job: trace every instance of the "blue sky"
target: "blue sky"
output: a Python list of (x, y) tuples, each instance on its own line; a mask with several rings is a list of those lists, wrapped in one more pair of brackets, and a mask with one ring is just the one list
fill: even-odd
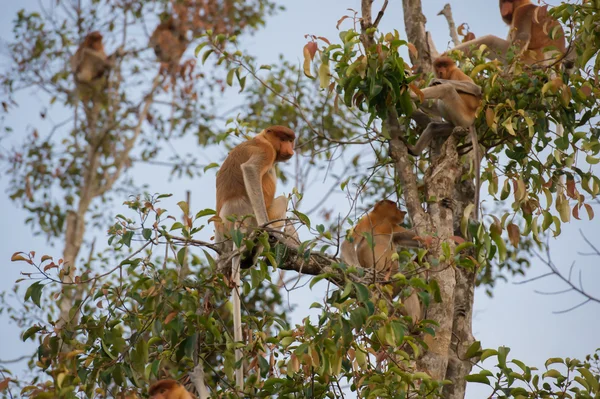
[[(576, 304), (581, 298), (576, 295), (544, 296), (534, 293), (534, 289), (545, 291), (552, 291), (566, 288), (553, 278), (526, 285), (515, 286), (512, 281), (497, 284), (493, 299), (487, 298), (482, 290), (476, 293), (473, 335), (486, 347), (508, 346), (512, 348), (511, 355), (541, 369), (545, 360), (550, 357), (582, 357), (600, 347), (597, 331), (600, 326), (599, 309), (596, 304), (590, 304), (569, 313), (556, 315), (553, 311), (564, 309)], [(245, 50), (258, 57), (259, 63), (276, 63), (281, 53), (290, 61), (301, 63), (305, 34), (314, 34), (336, 40), (338, 33), (335, 26), (339, 18), (348, 13), (347, 8), (360, 9), (360, 0), (298, 0), (281, 2), (287, 10), (268, 20), (266, 28), (244, 41)], [(0, 200), (5, 232), (0, 243), (0, 265), (2, 272), (0, 291), (10, 290), (22, 270), (21, 265), (10, 263), (10, 256), (16, 251), (34, 250), (39, 254), (48, 253), (58, 257), (62, 251), (62, 243), (51, 248), (42, 237), (33, 237), (29, 228), (23, 224), (27, 214), (10, 202), (6, 195), (7, 177), (0, 172)], [(169, 169), (144, 164), (134, 166), (129, 173), (138, 183), (147, 183), (149, 192), (172, 193), (174, 198), (166, 204), (175, 212), (175, 202), (185, 199), (185, 190), (192, 191), (192, 211), (214, 206), (214, 171), (201, 178), (169, 181)], [(566, 271), (574, 260), (582, 271), (584, 286), (592, 290), (592, 283), (600, 280), (600, 269), (594, 264), (597, 259), (580, 256), (577, 252), (590, 252), (579, 235), (579, 228), (596, 244), (600, 246), (598, 222), (574, 221), (563, 229), (562, 235), (557, 239), (551, 239), (552, 256), (556, 264)], [(494, 34), (505, 37), (508, 30), (499, 17), (496, 0), (455, 0), (451, 2), (456, 24), (467, 22), (476, 35)], [(44, 100), (35, 92), (25, 92), (19, 96), (20, 107), (12, 112), (8, 120), (15, 129), (11, 140), (0, 142), (6, 147), (19, 142), (33, 126), (39, 126), (38, 116), (30, 113)], [(18, 330), (3, 313), (0, 317), (0, 360), (12, 359), (32, 350), (33, 345), (20, 342)], [(423, 0), (424, 12), (428, 20), (427, 29), (431, 32), (439, 51), (445, 50), (450, 41), (445, 18), (436, 15), (448, 0)], [(318, 283), (312, 290), (305, 288), (288, 292), (289, 303), (298, 305), (292, 316), (292, 322), (298, 322), (313, 311), (307, 309), (313, 301), (322, 301), (327, 286)], [(28, 0), (21, 2), (5, 1), (0, 16), (0, 37), (4, 43), (12, 37), (12, 19), (20, 7), (36, 7), (37, 2)], [(379, 28), (385, 32), (397, 29), (404, 35), (402, 7), (400, 1), (391, 1)], [(210, 152), (198, 147), (199, 158), (220, 163), (226, 153), (224, 148)], [(221, 100), (224, 109), (229, 109), (238, 100), (236, 89)], [(348, 202), (340, 195), (332, 198), (341, 214), (348, 209)], [(547, 268), (535, 259), (529, 277), (547, 272)], [(480, 398), (486, 391), (472, 385), (467, 393), (469, 398)], [(195, 146), (194, 138), (176, 144), (184, 153)], [(317, 190), (306, 194), (308, 202), (319, 199)], [(61, 119), (59, 110), (54, 114), (50, 108), (49, 116), (57, 121)], [(117, 201), (113, 215), (124, 210), (118, 206), (122, 201)], [(376, 0), (373, 9), (378, 10), (383, 0)], [(278, 191), (291, 191), (289, 187), (278, 187)], [(6, 63), (2, 59), (0, 68)]]

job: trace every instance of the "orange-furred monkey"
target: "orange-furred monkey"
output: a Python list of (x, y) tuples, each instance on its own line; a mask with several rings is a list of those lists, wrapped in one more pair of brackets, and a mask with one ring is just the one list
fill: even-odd
[(80, 45), (75, 53), (70, 59), (70, 64), (73, 72), (79, 95), (83, 101), (88, 101), (94, 97), (94, 93), (102, 90), (106, 82), (105, 78), (111, 67), (111, 62), (105, 52), (103, 44), (103, 37), (100, 32), (95, 31), (88, 34)]
[(152, 47), (158, 60), (162, 63), (166, 65), (171, 74), (175, 72), (175, 68), (178, 67), (180, 60), (188, 46), (189, 42), (186, 36), (186, 32), (182, 25), (173, 17), (169, 17), (158, 25), (151, 36), (149, 42), (149, 46)]
[(177, 381), (169, 379), (164, 379), (158, 381), (151, 386), (149, 390), (149, 399), (194, 399), (194, 397), (180, 384)]
[[(475, 192), (475, 219), (478, 219), (479, 195), (480, 178), (479, 174), (481, 158), (479, 154), (479, 147), (477, 133), (473, 125), (476, 118), (478, 109), (481, 104), (481, 97), (464, 91), (460, 91), (454, 86), (442, 83), (423, 89), (422, 92), (425, 100), (432, 99), (437, 100), (437, 114), (453, 125), (464, 128), (469, 128), (469, 132), (473, 151), (474, 166), (476, 183)], [(472, 79), (460, 70), (452, 59), (446, 56), (442, 56), (434, 60), (433, 68), (437, 79), (474, 83)], [(413, 155), (419, 155), (431, 142), (435, 133), (434, 124), (430, 124), (423, 132), (414, 146), (407, 145), (408, 151)], [(416, 94), (411, 93), (413, 100), (417, 98)]]
[(551, 65), (556, 59), (556, 55), (563, 56), (566, 51), (566, 44), (563, 29), (557, 20), (548, 15), (546, 7), (542, 7), (532, 4), (530, 0), (499, 0), (500, 13), (504, 22), (510, 26), (509, 34), (507, 40), (502, 39), (495, 36), (489, 35), (463, 43), (455, 47), (454, 50), (460, 50), (468, 54), (472, 48), (477, 48), (484, 43), (489, 49), (488, 59), (496, 58), (504, 61), (508, 50), (511, 45), (516, 45), (524, 63), (531, 64)]
[[(295, 133), (289, 128), (282, 126), (270, 126), (253, 138), (234, 147), (223, 163), (216, 177), (216, 211), (219, 221), (215, 221), (215, 240), (225, 253), (233, 249), (233, 242), (225, 240), (225, 234), (237, 226), (226, 218), (234, 215), (241, 217), (248, 215), (254, 215), (245, 219), (240, 228), (246, 230), (254, 226), (262, 226), (272, 220), (284, 219), (287, 211), (287, 198), (283, 196), (275, 198), (276, 180), (275, 163), (289, 160), (294, 154)], [(241, 307), (239, 294), (240, 276), (240, 267), (251, 267), (255, 262), (254, 255), (259, 256), (262, 250), (260, 246), (246, 259), (234, 259), (232, 267), (234, 332), (235, 342), (242, 342), (241, 315)], [(236, 370), (236, 385), (243, 390), (243, 365)], [(241, 360), (241, 350), (236, 348), (236, 362)], [(272, 227), (280, 227), (283, 223), (279, 222)]]
[[(358, 221), (351, 236), (354, 239), (352, 243), (346, 240), (342, 243), (341, 256), (344, 262), (355, 265), (359, 265), (364, 268), (373, 269), (379, 273), (386, 274), (395, 274), (398, 270), (398, 262), (391, 259), (396, 250), (396, 246), (414, 248), (420, 247), (420, 243), (413, 238), (418, 234), (399, 225), (404, 221), (406, 213), (400, 210), (392, 200), (382, 200), (376, 204), (372, 210)], [(420, 304), (414, 291), (404, 302), (407, 313), (416, 322), (421, 316)], [(363, 233), (371, 234), (374, 247), (370, 246)]]

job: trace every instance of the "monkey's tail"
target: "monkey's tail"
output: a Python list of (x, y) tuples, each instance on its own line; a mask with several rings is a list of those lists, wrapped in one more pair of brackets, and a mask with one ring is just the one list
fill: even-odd
[(480, 151), (478, 140), (477, 132), (473, 123), (469, 128), (469, 132), (471, 137), (471, 141), (473, 149), (474, 166), (475, 176), (475, 197), (474, 202), (475, 206), (474, 211), (475, 220), (479, 221), (479, 207), (480, 185), (480, 169), (481, 157), (479, 153)]

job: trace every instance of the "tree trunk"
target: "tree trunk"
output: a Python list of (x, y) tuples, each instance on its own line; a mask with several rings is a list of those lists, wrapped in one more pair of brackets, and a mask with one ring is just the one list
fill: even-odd
[[(448, 267), (433, 276), (439, 282), (443, 303), (431, 306), (426, 317), (440, 322), (440, 326), (436, 331), (436, 337), (426, 340), (431, 348), (419, 362), (419, 368), (429, 371), (432, 377), (450, 379), (454, 383), (444, 388), (444, 397), (451, 399), (464, 399), (466, 384), (465, 377), (471, 372), (472, 364), (464, 356), (466, 351), (474, 341), (472, 334), (472, 319), (475, 279), (474, 273), (461, 268)], [(441, 211), (439, 207), (432, 207), (430, 214), (434, 225), (442, 240), (458, 232), (464, 209), (474, 196), (474, 183), (469, 180), (462, 181), (452, 180), (454, 175), (459, 176), (469, 169), (460, 164), (456, 151), (456, 138), (452, 135), (443, 145), (444, 139), (433, 142), (431, 153), (433, 161), (428, 173), (431, 180), (427, 182), (427, 197), (433, 196), (437, 199), (446, 198), (454, 198), (454, 212), (453, 221), (448, 220), (448, 213), (436, 215), (436, 210)], [(418, 66), (421, 73), (433, 72), (432, 61), (438, 54), (425, 27), (426, 19), (422, 12), (421, 0), (403, 0), (405, 27), (408, 39), (416, 48), (418, 52), (417, 57), (411, 56), (413, 64)], [(441, 179), (435, 177), (436, 172), (447, 178)], [(441, 167), (453, 168), (452, 172)], [(452, 185), (449, 193), (448, 185)], [(431, 253), (433, 257), (440, 255)]]

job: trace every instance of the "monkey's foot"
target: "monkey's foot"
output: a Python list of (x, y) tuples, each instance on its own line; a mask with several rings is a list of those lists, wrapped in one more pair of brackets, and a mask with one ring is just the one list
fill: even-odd
[(455, 200), (450, 198), (442, 198), (440, 202), (441, 206), (442, 206), (451, 210), (454, 211), (456, 206), (457, 205)]

